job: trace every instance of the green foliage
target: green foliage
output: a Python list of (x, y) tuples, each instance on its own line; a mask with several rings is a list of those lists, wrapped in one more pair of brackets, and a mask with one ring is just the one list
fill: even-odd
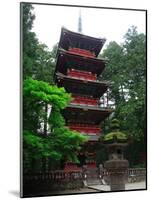
[(65, 127), (59, 127), (61, 128), (56, 127), (55, 129), (54, 127), (52, 134), (51, 133), (50, 137), (55, 138), (55, 144), (54, 142), (55, 148), (55, 150), (56, 148), (58, 153), (59, 151), (62, 155), (62, 159), (75, 162), (79, 162), (78, 161), (76, 153), (78, 151), (81, 149), (81, 145), (85, 142), (87, 141), (87, 137), (75, 131), (71, 131), (69, 128)]
[[(58, 161), (63, 160), (69, 160), (78, 162), (76, 153), (80, 148), (80, 147), (86, 140), (88, 138), (74, 131), (72, 131), (65, 127), (65, 123), (64, 119), (59, 111), (67, 106), (71, 99), (71, 95), (67, 93), (64, 88), (59, 88), (53, 84), (53, 75), (55, 67), (55, 60), (57, 49), (57, 43), (54, 47), (51, 53), (48, 48), (45, 44), (40, 44), (34, 32), (32, 32), (33, 21), (35, 18), (31, 4), (26, 3), (22, 3), (21, 7), (22, 9), (22, 21), (23, 57), (23, 80), (24, 78), (23, 87), (23, 130), (24, 162), (24, 170), (41, 170), (45, 170), (48, 163), (49, 163), (49, 168), (59, 165)], [(44, 125), (43, 131), (40, 135), (37, 131), (41, 126), (41, 123), (45, 124)], [(50, 114), (48, 117), (48, 104), (51, 108)], [(49, 124), (49, 133), (48, 135), (47, 128)], [(48, 85), (51, 83), (52, 85)]]
[(146, 92), (145, 88), (146, 84), (146, 56), (145, 58), (146, 50), (145, 35), (141, 33), (138, 33), (136, 27), (132, 26), (125, 35), (124, 39), (125, 39), (124, 43), (120, 45), (115, 42), (110, 42), (108, 46), (104, 51), (102, 56), (107, 58), (109, 60), (106, 68), (103, 74), (102, 79), (111, 81), (112, 85), (110, 89), (109, 100), (115, 103), (115, 109), (114, 116), (120, 120), (120, 125), (121, 129), (129, 133), (133, 136), (138, 140), (144, 136), (146, 128), (145, 127), (145, 121), (146, 111), (145, 106)]
[(86, 141), (87, 141), (87, 138), (79, 133), (74, 131), (69, 130), (69, 129), (65, 127), (63, 128), (55, 128), (52, 133), (46, 137), (44, 137), (41, 135), (36, 134), (29, 131), (24, 131), (23, 134), (24, 147), (25, 153), (28, 149), (28, 156), (37, 159), (37, 158), (48, 157), (54, 160), (58, 160), (62, 159), (66, 157), (67, 160), (73, 161), (77, 160), (75, 153), (77, 151), (81, 148), (80, 145)]
[(34, 160), (39, 160), (39, 166), (40, 164), (40, 160), (44, 159), (49, 159), (49, 163), (52, 166), (59, 161), (63, 160), (76, 162), (77, 163), (79, 162), (77, 157), (76, 152), (80, 150), (82, 144), (87, 141), (87, 138), (79, 133), (74, 131), (68, 130), (70, 129), (63, 127), (65, 128), (55, 128), (51, 134), (46, 137), (43, 137), (43, 135), (38, 135), (29, 131), (24, 131), (23, 134), (23, 139), (24, 149), (23, 154), (24, 152), (24, 167), (26, 171), (27, 169), (27, 162), (29, 165), (29, 169), (27, 170), (31, 170), (33, 169), (32, 162)]
[(28, 156), (35, 159), (45, 157), (49, 157), (56, 160), (61, 159), (61, 154), (56, 151), (51, 144), (53, 142), (49, 141), (46, 137), (43, 137), (40, 135), (35, 134), (29, 131), (24, 131), (23, 134), (24, 148), (25, 152), (28, 151)]
[(111, 122), (111, 129), (114, 130), (115, 129), (119, 129), (120, 128), (119, 124), (119, 120), (115, 119), (114, 118)]
[(50, 125), (51, 123), (52, 128), (59, 127), (63, 127), (65, 125), (65, 121), (63, 117), (60, 113), (60, 110), (55, 108), (52, 108), (51, 114), (49, 120)]
[(64, 88), (59, 88), (56, 86), (51, 86), (47, 83), (42, 81), (35, 80), (31, 78), (29, 78), (24, 81), (24, 85), (23, 96), (30, 98), (34, 101), (49, 103), (50, 104), (57, 107), (57, 108), (62, 109), (69, 103), (71, 99), (71, 95), (67, 93), (66, 92)]
[[(78, 162), (76, 152), (82, 147), (80, 147), (88, 138), (75, 131), (72, 131), (65, 126), (65, 122), (60, 112), (61, 109), (65, 108), (71, 99), (71, 95), (65, 92), (65, 88), (59, 88), (56, 86), (51, 86), (47, 83), (42, 81), (35, 80), (31, 78), (27, 78), (29, 79), (24, 80), (23, 89), (23, 99), (24, 115), (23, 117), (24, 121), (23, 126), (25, 131), (23, 132), (24, 150), (24, 161), (26, 162), (28, 157), (28, 162), (31, 163), (33, 159), (49, 158), (49, 163), (54, 164), (59, 160), (68, 160)], [(37, 130), (39, 126), (40, 121), (44, 121), (49, 124), (51, 130), (51, 134), (40, 134), (42, 135), (37, 134)], [(50, 117), (47, 120), (47, 113), (45, 109), (44, 110), (45, 105), (52, 105)]]
[(140, 163), (132, 166), (134, 167), (132, 168), (146, 168), (146, 167), (145, 163)]
[(34, 75), (33, 74), (33, 69), (36, 63), (35, 61), (36, 59), (36, 49), (38, 44), (38, 40), (36, 37), (35, 33), (31, 31), (33, 24), (33, 20), (35, 19), (35, 15), (32, 12), (33, 8), (31, 4), (23, 3), (21, 4), (22, 12), (22, 42), (23, 60), (23, 78)]
[(54, 48), (51, 53), (50, 51), (46, 45), (44, 44), (40, 44), (40, 42), (37, 46), (36, 53), (37, 57), (36, 60), (36, 64), (35, 68), (33, 72), (34, 76), (35, 79), (40, 80), (54, 84), (53, 78), (55, 67), (55, 61)]
[(104, 139), (103, 137), (104, 141), (114, 140), (115, 136), (117, 140), (123, 140), (123, 141), (128, 139), (127, 135), (125, 133), (118, 131), (114, 132), (112, 132), (105, 135), (104, 134)]
[[(108, 61), (106, 68), (103, 74), (102, 79), (111, 81), (112, 85), (110, 89), (109, 98), (114, 104), (115, 111), (113, 115), (120, 120), (119, 124), (122, 131), (127, 132), (133, 140), (132, 144), (129, 145), (126, 152), (126, 156), (130, 163), (130, 166), (133, 166), (139, 163), (140, 155), (145, 152), (146, 144), (146, 107), (145, 103), (146, 99), (146, 46), (145, 35), (137, 32), (137, 28), (133, 26), (128, 29), (128, 30), (124, 37), (124, 42), (120, 45), (113, 41), (107, 47), (104, 51), (102, 57), (107, 57)], [(112, 131), (109, 127), (108, 130), (105, 125), (105, 133)], [(108, 128), (111, 122), (111, 118), (106, 123)]]
[(64, 88), (59, 88), (56, 86), (51, 86), (47, 83), (42, 81), (34, 80), (31, 78), (29, 78), (24, 81), (23, 86), (23, 111), (24, 115), (23, 120), (23, 126), (24, 130), (30, 130), (34, 132), (36, 132), (40, 125), (40, 121), (45, 121), (46, 116), (46, 112), (44, 108), (48, 104), (52, 106), (52, 116), (58, 116), (58, 118), (55, 117), (53, 118), (47, 120), (50, 121), (52, 125), (57, 126), (57, 123), (62, 123), (63, 126), (63, 119), (60, 113), (60, 109), (62, 109), (67, 106), (71, 99), (71, 95), (67, 93), (66, 93)]
[(25, 79), (29, 77), (31, 77), (38, 80), (42, 80), (48, 82), (52, 84), (53, 82), (53, 77), (55, 66), (55, 56), (54, 51), (56, 50), (52, 50), (52, 54), (48, 48), (45, 44), (41, 44), (38, 40), (35, 33), (33, 31), (32, 33), (33, 22), (35, 18), (35, 16), (33, 13), (33, 8), (31, 4), (26, 3), (22, 3), (22, 7), (21, 5), (22, 11), (22, 42), (23, 62), (23, 79)]

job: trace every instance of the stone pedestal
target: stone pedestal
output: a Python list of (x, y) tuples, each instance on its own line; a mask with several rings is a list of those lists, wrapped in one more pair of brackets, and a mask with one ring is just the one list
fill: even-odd
[(124, 159), (124, 150), (125, 148), (128, 144), (128, 136), (124, 133), (120, 131), (119, 126), (119, 122), (117, 119), (113, 119), (111, 123), (111, 127), (112, 131), (104, 136), (102, 139), (103, 143), (107, 149), (108, 151), (108, 161), (105, 162), (104, 167), (106, 169), (109, 179), (111, 191), (121, 191), (125, 190), (125, 185), (127, 177), (128, 178), (127, 174), (128, 175), (127, 171), (129, 166), (129, 164), (128, 160)]
[(123, 159), (124, 160), (120, 160), (116, 159), (118, 160), (109, 160), (105, 162), (104, 166), (106, 169), (109, 175), (110, 179), (110, 185), (111, 191), (118, 191), (125, 190), (125, 184), (127, 176), (127, 170), (129, 165), (128, 161)]

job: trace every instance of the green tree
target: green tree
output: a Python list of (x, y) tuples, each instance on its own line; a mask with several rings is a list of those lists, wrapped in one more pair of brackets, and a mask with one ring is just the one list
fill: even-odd
[(52, 84), (53, 82), (53, 75), (55, 67), (55, 52), (56, 46), (54, 46), (54, 48), (51, 53), (47, 46), (44, 44), (40, 43), (36, 35), (32, 30), (33, 25), (35, 17), (33, 10), (34, 9), (31, 4), (26, 3), (22, 3), (21, 5), (22, 13), (22, 38), (23, 66), (23, 79), (25, 79), (29, 77), (31, 77), (38, 80), (42, 80), (48, 82)]
[(130, 132), (134, 136), (138, 138), (143, 137), (145, 128), (144, 126), (145, 122), (145, 100), (146, 96), (145, 92), (146, 76), (145, 78), (146, 71), (145, 48), (145, 34), (138, 34), (136, 27), (131, 27), (128, 31), (125, 36), (125, 40), (123, 44), (119, 45), (115, 42), (111, 42), (108, 46), (103, 52), (103, 56), (109, 58), (108, 64), (104, 73), (103, 74), (103, 78), (112, 81), (110, 100), (115, 102), (115, 117), (119, 118), (122, 123), (120, 127)]
[[(24, 81), (23, 100), (24, 113), (23, 122), (23, 126), (24, 130), (23, 134), (24, 146), (24, 166), (27, 166), (27, 163), (30, 163), (29, 168), (35, 170), (34, 164), (33, 160), (40, 159), (47, 159), (51, 165), (58, 160), (64, 159), (68, 160), (77, 161), (76, 151), (80, 150), (80, 146), (88, 139), (86, 137), (75, 131), (72, 131), (66, 127), (65, 128), (65, 123), (63, 118), (60, 112), (61, 109), (65, 108), (71, 99), (70, 94), (66, 93), (64, 88), (59, 88), (56, 86), (51, 86), (47, 83), (42, 81), (34, 80), (29, 78)], [(40, 126), (40, 122), (46, 120), (49, 125), (50, 129), (49, 133), (45, 134), (44, 131), (42, 133), (38, 134), (37, 130)], [(51, 105), (52, 107), (50, 116), (47, 119), (47, 113), (45, 109), (44, 110), (45, 105)]]
[[(129, 134), (133, 137), (133, 143), (130, 148), (133, 152), (133, 158), (139, 158), (139, 156), (141, 153), (146, 151), (146, 126), (145, 128), (146, 120), (146, 107), (145, 105), (146, 95), (146, 46), (145, 35), (137, 32), (137, 28), (133, 26), (127, 30), (127, 32), (124, 37), (124, 43), (119, 45), (115, 42), (111, 42), (104, 51), (102, 56), (108, 58), (107, 66), (103, 74), (102, 79), (109, 80), (113, 83), (110, 89), (110, 93), (109, 97), (111, 101), (115, 103), (115, 108), (114, 117), (118, 118), (121, 123), (120, 125), (121, 129)], [(139, 161), (133, 162), (134, 160), (130, 158), (131, 156), (131, 152), (127, 150), (129, 158), (133, 164)]]
[(36, 52), (37, 56), (36, 63), (36, 68), (34, 72), (34, 79), (39, 80), (41, 80), (47, 82), (51, 84), (54, 84), (53, 75), (54, 75), (55, 65), (55, 59), (54, 48), (51, 53), (50, 51), (46, 45), (44, 44), (40, 44), (40, 42), (37, 46)]
[(112, 84), (111, 87), (111, 91), (109, 96), (110, 98), (110, 100), (114, 101), (117, 106), (121, 101), (125, 100), (124, 99), (124, 94), (123, 90), (124, 86), (124, 66), (123, 68), (124, 63), (123, 61), (124, 55), (122, 47), (115, 42), (113, 41), (114, 42), (110, 42), (108, 46), (104, 51), (102, 56), (108, 59), (108, 63), (105, 71), (104, 72), (102, 77), (101, 78), (101, 79), (106, 80), (110, 80)]
[(23, 3), (21, 4), (22, 18), (22, 43), (23, 61), (23, 76), (24, 80), (26, 77), (30, 77), (34, 74), (33, 73), (36, 63), (36, 56), (37, 58), (36, 51), (38, 43), (38, 39), (36, 37), (35, 33), (31, 31), (31, 30), (33, 26), (33, 21), (35, 18), (35, 16), (32, 11), (33, 9), (32, 5), (27, 3)]
[[(125, 42), (123, 46), (125, 53), (125, 59), (127, 67), (126, 68), (126, 75), (127, 79), (126, 82), (129, 93), (128, 107), (127, 112), (128, 110), (131, 114), (130, 118), (129, 123), (134, 123), (133, 129), (132, 132), (136, 138), (138, 134), (141, 137), (143, 137), (145, 133), (145, 124), (146, 108), (145, 104), (146, 96), (146, 48), (145, 34), (138, 34), (136, 27), (131, 27), (133, 28), (129, 29), (125, 36)], [(126, 110), (123, 107), (124, 111)]]

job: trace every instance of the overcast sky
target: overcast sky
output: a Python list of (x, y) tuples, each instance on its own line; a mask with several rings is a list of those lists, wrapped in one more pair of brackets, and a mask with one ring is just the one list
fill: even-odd
[(129, 27), (133, 25), (138, 27), (138, 32), (145, 33), (145, 11), (135, 11), (103, 9), (88, 8), (66, 7), (62, 6), (42, 5), (33, 5), (36, 18), (34, 21), (34, 25), (33, 30), (36, 34), (40, 42), (45, 43), (51, 50), (54, 44), (58, 42), (60, 37), (61, 27), (63, 26), (72, 31), (77, 32), (78, 26), (78, 22), (79, 12), (81, 9), (82, 25), (82, 33), (91, 36), (105, 38), (107, 38), (106, 45), (111, 41), (115, 41), (120, 44), (123, 40), (123, 36), (127, 31)]

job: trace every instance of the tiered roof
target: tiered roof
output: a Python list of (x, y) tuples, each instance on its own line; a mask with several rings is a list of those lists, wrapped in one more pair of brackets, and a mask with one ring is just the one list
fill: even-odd
[(59, 71), (59, 72), (64, 74), (65, 75), (67, 74), (67, 70), (74, 68), (72, 69), (87, 71), (92, 72), (92, 73), (97, 75), (98, 76), (102, 73), (105, 67), (107, 60), (83, 56), (81, 55), (77, 55), (69, 52), (62, 49), (61, 48), (58, 52), (57, 62), (56, 67), (56, 72)]
[(103, 46), (106, 40), (105, 38), (96, 38), (84, 35), (80, 33), (76, 33), (68, 30), (62, 27), (60, 40), (59, 44), (59, 48), (61, 48), (65, 50), (69, 50), (69, 48), (78, 48), (88, 50), (96, 55), (94, 56), (97, 57)]
[(75, 122), (73, 123), (92, 124), (99, 125), (101, 121), (102, 121), (111, 114), (111, 109), (107, 109), (98, 107), (82, 106), (76, 105), (68, 105), (62, 112), (64, 117), (65, 117), (67, 123)]
[(60, 87), (65, 87), (66, 91), (69, 93), (78, 94), (82, 94), (87, 96), (91, 96), (95, 98), (101, 97), (106, 91), (109, 85), (109, 82), (101, 81), (96, 81), (84, 80), (67, 76), (60, 73), (56, 73), (57, 76), (56, 81), (57, 85)]
[[(88, 36), (70, 31), (62, 27), (61, 35), (58, 47), (56, 68), (55, 71), (55, 81), (59, 87), (64, 87), (68, 93), (72, 93), (73, 100), (62, 112), (65, 119), (67, 125), (72, 124), (72, 128), (76, 130), (78, 129), (83, 130), (85, 135), (86, 134), (87, 126), (88, 124), (97, 128), (104, 119), (109, 116), (112, 110), (107, 108), (102, 108), (99, 104), (99, 98), (106, 92), (108, 87), (109, 87), (110, 83), (105, 81), (98, 81), (97, 78), (103, 71), (105, 67), (107, 60), (103, 59), (98, 59), (97, 57), (104, 44), (106, 40), (103, 38), (101, 39)], [(91, 136), (89, 141), (97, 141), (99, 137), (99, 134), (94, 132), (95, 133), (87, 133)], [(85, 125), (85, 127), (81, 128), (81, 124)]]

